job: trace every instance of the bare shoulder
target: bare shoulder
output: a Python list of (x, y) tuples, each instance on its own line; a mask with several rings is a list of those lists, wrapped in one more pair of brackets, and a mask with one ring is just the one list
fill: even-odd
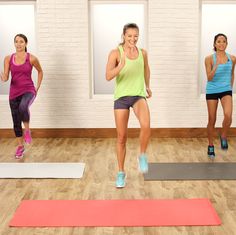
[(205, 59), (205, 63), (212, 63), (213, 61), (213, 54), (206, 56)]
[(146, 54), (147, 54), (147, 51), (145, 49), (141, 48), (141, 51)]
[(38, 65), (39, 65), (39, 61), (37, 57), (32, 54), (30, 54), (30, 63), (35, 66)]
[(116, 48), (110, 51), (108, 61), (114, 63), (116, 63), (120, 61), (120, 53), (118, 48)]
[(230, 57), (234, 64), (236, 64), (236, 57), (234, 55), (230, 55)]
[(5, 62), (10, 62), (11, 55), (7, 55), (4, 59)]
[(148, 61), (148, 57), (147, 52), (145, 49), (141, 49), (144, 60), (144, 61)]
[(112, 50), (111, 51), (109, 54), (109, 57), (118, 58), (120, 53), (118, 48), (116, 48)]
[(36, 61), (37, 59), (37, 57), (30, 53), (30, 60), (32, 61)]
[(147, 56), (147, 51), (146, 50), (142, 48), (141, 50), (144, 56)]

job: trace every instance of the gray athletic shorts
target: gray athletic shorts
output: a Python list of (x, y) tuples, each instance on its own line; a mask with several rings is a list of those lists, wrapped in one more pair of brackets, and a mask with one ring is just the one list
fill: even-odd
[(129, 111), (130, 107), (133, 107), (134, 104), (140, 99), (145, 99), (144, 97), (140, 96), (124, 96), (126, 97), (122, 97), (114, 101), (114, 109), (128, 109)]

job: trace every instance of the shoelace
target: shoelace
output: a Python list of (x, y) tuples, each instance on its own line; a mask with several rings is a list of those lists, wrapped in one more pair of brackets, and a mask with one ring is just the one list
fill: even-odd
[(214, 147), (209, 147), (209, 152), (214, 152)]
[(121, 173), (119, 174), (118, 175), (118, 181), (123, 181), (123, 180), (125, 177), (125, 175)]
[(146, 159), (143, 155), (141, 158), (140, 156), (140, 160), (141, 164), (146, 164)]
[(24, 150), (24, 148), (18, 148), (16, 152), (17, 155), (22, 154)]
[(222, 143), (225, 147), (227, 144), (227, 140), (223, 139), (222, 138)]

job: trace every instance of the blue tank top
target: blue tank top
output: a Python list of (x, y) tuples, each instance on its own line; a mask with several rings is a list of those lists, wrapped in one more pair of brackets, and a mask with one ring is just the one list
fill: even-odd
[[(223, 92), (228, 91), (232, 91), (231, 81), (232, 77), (232, 66), (233, 64), (229, 54), (226, 53), (226, 54), (228, 58), (227, 62), (224, 64), (219, 64), (217, 68), (214, 76), (212, 80), (207, 82), (206, 90), (206, 94), (220, 93)], [(216, 63), (216, 54), (217, 53), (213, 54), (213, 58), (214, 66)]]

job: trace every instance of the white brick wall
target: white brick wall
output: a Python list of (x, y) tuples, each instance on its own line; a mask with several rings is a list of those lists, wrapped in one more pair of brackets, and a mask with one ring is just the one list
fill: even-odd
[[(113, 113), (113, 101), (112, 97), (90, 98), (89, 53), (88, 0), (37, 0), (37, 43), (38, 49), (37, 56), (40, 60), (44, 71), (44, 78), (40, 92), (31, 109), (32, 117), (31, 124), (32, 128), (106, 128), (115, 127)], [(153, 97), (149, 102), (151, 114), (152, 127), (205, 127), (207, 122), (207, 113), (205, 97), (200, 95), (198, 72), (200, 28), (200, 12), (199, 0), (149, 0), (148, 9), (148, 51), (151, 70), (151, 85), (153, 92)], [(1, 113), (0, 122), (0, 128), (12, 128), (12, 123), (7, 99), (0, 98), (0, 109)], [(132, 114), (129, 127), (137, 127), (138, 123)], [(219, 108), (218, 126), (222, 120), (222, 112)], [(211, 44), (213, 39), (209, 38)]]

